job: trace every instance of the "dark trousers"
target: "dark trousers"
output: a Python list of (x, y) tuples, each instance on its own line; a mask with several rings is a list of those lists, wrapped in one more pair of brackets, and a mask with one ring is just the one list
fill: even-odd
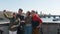
[(36, 27), (40, 24), (39, 23), (38, 21), (32, 21), (32, 31), (33, 29), (32, 34), (40, 34), (39, 29)]
[[(21, 23), (18, 28), (17, 30), (17, 34), (24, 34), (24, 23)], [(21, 26), (22, 26), (22, 27), (21, 28)]]

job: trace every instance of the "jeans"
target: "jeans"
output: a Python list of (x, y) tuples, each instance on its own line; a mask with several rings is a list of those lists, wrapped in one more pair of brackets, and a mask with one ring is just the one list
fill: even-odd
[(25, 34), (32, 34), (32, 25), (28, 26), (25, 26)]

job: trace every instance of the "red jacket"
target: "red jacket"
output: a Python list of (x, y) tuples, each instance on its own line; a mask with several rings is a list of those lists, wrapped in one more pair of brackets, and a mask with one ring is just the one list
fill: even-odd
[(32, 18), (33, 21), (39, 21), (39, 23), (42, 23), (42, 21), (38, 15), (36, 14), (34, 14)]

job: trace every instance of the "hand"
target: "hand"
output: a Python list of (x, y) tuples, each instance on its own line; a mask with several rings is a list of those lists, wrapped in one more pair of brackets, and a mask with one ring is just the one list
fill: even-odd
[(4, 15), (6, 12), (7, 11), (3, 11)]
[(40, 24), (39, 26), (36, 27), (39, 28), (40, 28)]
[(36, 27), (38, 28), (42, 27), (41, 26), (41, 24)]
[(25, 22), (23, 19), (21, 22)]
[(39, 28), (42, 26), (42, 23), (41, 23), (36, 27)]
[(6, 10), (2, 11), (5, 12), (6, 12)]

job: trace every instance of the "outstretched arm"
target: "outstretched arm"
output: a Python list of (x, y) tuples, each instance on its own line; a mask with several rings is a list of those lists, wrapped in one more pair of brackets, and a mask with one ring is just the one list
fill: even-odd
[(3, 12), (4, 16), (9, 19), (10, 18), (14, 17), (13, 16), (9, 16), (6, 12)]

